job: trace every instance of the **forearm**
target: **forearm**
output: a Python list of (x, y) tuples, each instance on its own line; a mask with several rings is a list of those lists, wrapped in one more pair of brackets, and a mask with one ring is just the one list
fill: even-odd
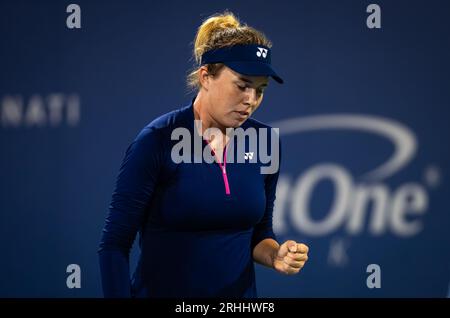
[(257, 263), (270, 268), (273, 268), (273, 262), (276, 256), (279, 249), (279, 245), (278, 242), (270, 238), (268, 238), (263, 240), (256, 245), (253, 250), (252, 257), (253, 255), (253, 260)]

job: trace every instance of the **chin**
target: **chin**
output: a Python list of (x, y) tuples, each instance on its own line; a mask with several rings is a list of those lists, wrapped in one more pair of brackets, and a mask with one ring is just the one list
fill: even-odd
[(235, 128), (233, 129), (238, 128), (246, 121), (244, 120), (242, 121), (235, 121), (231, 124), (233, 125), (228, 126), (231, 128)]
[(234, 118), (229, 118), (229, 119), (226, 123), (225, 127), (232, 128), (238, 128), (249, 118), (238, 120), (240, 119)]

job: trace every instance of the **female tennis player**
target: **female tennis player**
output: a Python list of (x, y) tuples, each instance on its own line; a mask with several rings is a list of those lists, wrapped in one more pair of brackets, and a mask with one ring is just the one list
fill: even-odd
[[(266, 141), (274, 137), (269, 126), (250, 117), (260, 105), (270, 77), (279, 83), (284, 83), (271, 66), (271, 43), (262, 33), (247, 25), (242, 25), (232, 13), (226, 12), (207, 18), (199, 28), (195, 38), (194, 53), (197, 65), (188, 77), (188, 84), (196, 90), (196, 95), (188, 105), (160, 116), (145, 127), (128, 147), (118, 175), (100, 244), (99, 255), (104, 297), (224, 297), (257, 298), (254, 267), (254, 261), (284, 274), (297, 274), (308, 259), (308, 247), (291, 239), (279, 245), (272, 228), (272, 217), (279, 170), (266, 174), (261, 173), (262, 163), (256, 160), (258, 149), (254, 152), (246, 151), (240, 161), (229, 149), (236, 140), (231, 128), (253, 130), (258, 138)], [(130, 279), (129, 253), (137, 233), (139, 233), (140, 258), (136, 269)], [(191, 139), (184, 140), (184, 145), (194, 145), (199, 136), (200, 152), (184, 147), (179, 157), (193, 159), (181, 161), (176, 156), (181, 138), (176, 137), (188, 132)], [(215, 158), (214, 162), (198, 161), (198, 154), (209, 153)], [(282, 150), (270, 148), (272, 153)], [(248, 142), (244, 142), (244, 147), (250, 147)], [(261, 133), (265, 128), (268, 134)], [(211, 130), (217, 133), (208, 134)]]

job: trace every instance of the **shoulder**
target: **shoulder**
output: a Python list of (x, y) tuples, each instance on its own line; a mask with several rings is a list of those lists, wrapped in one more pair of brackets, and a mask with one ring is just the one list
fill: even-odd
[(161, 115), (154, 119), (145, 126), (137, 135), (135, 141), (140, 141), (150, 139), (152, 140), (164, 138), (168, 133), (169, 137), (173, 129), (182, 125), (185, 120), (186, 114), (188, 107), (181, 107), (183, 108), (176, 109)]
[(280, 132), (278, 127), (273, 127), (273, 126), (260, 121), (253, 118), (248, 118), (241, 127), (245, 130), (248, 129), (255, 129), (259, 141), (260, 139), (259, 145), (261, 145), (261, 141), (267, 146), (267, 150), (272, 154), (272, 149), (276, 152), (278, 152), (278, 156), (280, 156), (281, 150), (281, 143)]
[(244, 130), (250, 128), (256, 129), (257, 135), (260, 135), (262, 131), (266, 130), (265, 134), (264, 135), (269, 137), (270, 138), (274, 137), (279, 138), (279, 130), (277, 127), (273, 127), (270, 125), (253, 118), (249, 118), (241, 126)]
[(265, 128), (269, 129), (273, 128), (271, 126), (256, 119), (252, 118), (248, 118), (244, 124), (240, 127), (247, 128), (251, 127), (256, 128)]

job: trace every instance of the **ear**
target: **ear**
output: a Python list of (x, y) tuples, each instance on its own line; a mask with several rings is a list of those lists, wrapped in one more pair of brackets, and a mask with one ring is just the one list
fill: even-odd
[(204, 89), (208, 90), (209, 86), (210, 77), (206, 66), (201, 66), (198, 73), (199, 81), (201, 85)]

